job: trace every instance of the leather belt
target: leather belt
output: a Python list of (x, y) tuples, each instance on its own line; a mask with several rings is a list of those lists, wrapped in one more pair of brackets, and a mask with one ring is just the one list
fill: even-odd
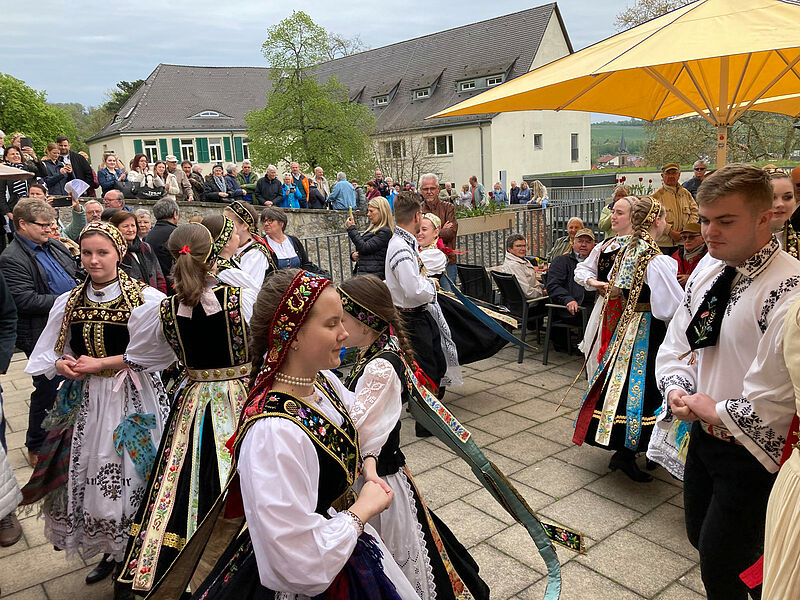
[(405, 312), (418, 314), (424, 312), (428, 309), (428, 305), (424, 304), (417, 307), (409, 308), (405, 308), (399, 307), (400, 311)]
[(649, 303), (637, 303), (634, 308), (634, 312), (652, 312), (651, 304)]
[(701, 420), (699, 423), (702, 430), (709, 435), (719, 440), (740, 445), (742, 445), (725, 426), (713, 425)]
[(237, 379), (247, 376), (251, 369), (251, 363), (246, 364), (226, 367), (204, 369), (200, 370), (196, 369), (187, 369), (188, 378), (193, 381), (223, 381)]

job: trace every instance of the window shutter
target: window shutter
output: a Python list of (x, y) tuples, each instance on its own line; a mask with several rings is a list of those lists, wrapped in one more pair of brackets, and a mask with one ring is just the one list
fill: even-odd
[(224, 151), (224, 155), (225, 161), (230, 162), (233, 160), (232, 156), (230, 138), (228, 137), (224, 137), (223, 140)]
[(167, 155), (169, 154), (167, 140), (165, 139), (159, 139), (159, 149), (160, 153), (159, 158), (160, 160), (164, 160)]
[(198, 163), (209, 163), (210, 161), (208, 142), (208, 138), (196, 138), (196, 142), (198, 158)]
[(143, 143), (141, 139), (135, 139), (133, 140), (134, 146), (134, 150), (135, 154), (139, 154), (143, 153)]
[(235, 161), (240, 162), (244, 159), (242, 139), (241, 137), (234, 137), (234, 141)]
[(177, 138), (172, 138), (171, 140), (172, 150), (172, 154), (176, 156), (179, 162), (181, 161), (181, 153), (180, 140)]

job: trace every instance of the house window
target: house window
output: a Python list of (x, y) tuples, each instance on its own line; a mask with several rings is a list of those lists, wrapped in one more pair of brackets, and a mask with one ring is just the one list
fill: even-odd
[(152, 164), (158, 160), (158, 145), (156, 140), (143, 140), (143, 152), (147, 158), (148, 162)]
[(415, 91), (415, 98), (418, 99), (422, 99), (430, 97), (430, 90), (431, 89), (427, 88), (426, 89), (422, 89), (418, 90)]
[(221, 138), (208, 138), (209, 148), (209, 156), (211, 162), (221, 162), (223, 159), (222, 147), (222, 143)]
[(381, 95), (383, 96), (378, 96), (374, 98), (374, 104), (377, 106), (381, 106), (386, 105), (389, 103), (389, 99), (388, 95)]
[(381, 142), (383, 156), (387, 158), (401, 158), (405, 157), (405, 142), (402, 140), (394, 140), (394, 141)]
[(186, 161), (195, 162), (195, 151), (194, 144), (192, 139), (181, 139), (180, 142), (181, 160)]
[(460, 88), (461, 91), (465, 91), (475, 89), (476, 85), (474, 80), (470, 81), (466, 81), (462, 82), (461, 81)]
[(428, 155), (449, 155), (453, 154), (453, 135), (443, 135), (434, 137), (427, 138), (428, 150)]
[(578, 162), (579, 158), (579, 151), (578, 147), (579, 135), (576, 133), (571, 133), (571, 162)]
[(503, 82), (503, 78), (501, 74), (500, 76), (495, 76), (489, 77), (486, 79), (486, 83), (487, 87), (497, 85)]
[(231, 117), (217, 111), (211, 110), (206, 110), (189, 117), (191, 119), (231, 119)]
[(543, 138), (542, 134), (534, 134), (534, 149), (537, 150), (542, 150), (543, 148)]
[(249, 148), (249, 140), (243, 140), (242, 143), (242, 153), (243, 159), (250, 159)]

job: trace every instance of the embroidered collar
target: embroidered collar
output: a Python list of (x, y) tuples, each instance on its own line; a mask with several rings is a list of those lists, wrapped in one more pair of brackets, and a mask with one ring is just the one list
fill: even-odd
[(406, 230), (399, 226), (395, 226), (395, 235), (397, 235), (411, 247), (414, 251), (418, 251), (418, 246), (416, 238), (412, 234)]
[(776, 256), (781, 252), (781, 247), (776, 237), (772, 235), (768, 243), (764, 246), (751, 257), (742, 263), (736, 266), (737, 271), (743, 276), (752, 280), (759, 276), (765, 270)]

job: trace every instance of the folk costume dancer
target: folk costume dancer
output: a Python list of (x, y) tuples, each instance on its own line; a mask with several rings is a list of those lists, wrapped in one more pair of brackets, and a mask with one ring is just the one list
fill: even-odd
[[(45, 536), (58, 548), (89, 558), (103, 552), (105, 558), (86, 576), (87, 584), (106, 578), (123, 558), (131, 523), (141, 501), (169, 410), (169, 402), (158, 373), (134, 373), (123, 357), (129, 341), (142, 330), (141, 312), (158, 305), (165, 295), (144, 283), (133, 280), (118, 267), (127, 250), (127, 244), (120, 231), (110, 223), (97, 221), (86, 226), (79, 237), (82, 264), (90, 276), (81, 284), (58, 297), (26, 368), (27, 373), (51, 378), (58, 374), (66, 377), (55, 406), (46, 420), (65, 431), (61, 449), (53, 446), (37, 467), (25, 491), (27, 504), (44, 497)], [(57, 489), (47, 489), (48, 482), (65, 480), (65, 485)], [(57, 470), (68, 468), (65, 479)]]
[(357, 492), (366, 481), (376, 481), (380, 476), (395, 492), (391, 506), (370, 520), (422, 600), (454, 598), (489, 598), (489, 590), (478, 574), (478, 565), (443, 522), (426, 506), (406, 465), (400, 446), (402, 404), (408, 401), (409, 387), (414, 385), (408, 377), (411, 352), (399, 311), (393, 305), (391, 294), (385, 284), (376, 276), (367, 275), (350, 279), (339, 286), (344, 312), (344, 325), (349, 334), (348, 344), (359, 347), (358, 360), (344, 383), (356, 395), (349, 410), (358, 431), (364, 465), (355, 487)]
[(660, 236), (665, 226), (664, 210), (658, 201), (646, 196), (634, 202), (631, 219), (633, 234), (618, 239), (621, 246), (608, 277), (610, 283), (605, 297), (607, 301), (618, 296), (622, 302), (622, 310), (609, 343), (591, 380), (576, 421), (573, 442), (579, 445), (586, 443), (615, 451), (609, 464), (611, 470), (620, 469), (633, 480), (639, 482), (652, 481), (652, 476), (640, 470), (635, 462), (636, 452), (646, 449), (656, 419), (655, 412), (660, 405), (660, 394), (655, 381), (655, 354), (666, 332), (666, 322), (670, 319), (682, 297), (682, 290), (677, 281), (677, 264), (671, 257), (662, 255), (654, 240)]
[(590, 380), (597, 370), (600, 360), (612, 337), (618, 320), (622, 312), (622, 299), (617, 297), (605, 300), (609, 285), (608, 277), (617, 255), (622, 247), (618, 238), (632, 234), (631, 215), (636, 196), (624, 196), (616, 201), (610, 217), (611, 226), (616, 235), (595, 246), (587, 258), (576, 266), (574, 274), (575, 281), (589, 291), (596, 292), (595, 304), (588, 320), (583, 341), (578, 345), (586, 358), (586, 375)]
[(228, 285), (221, 281), (222, 277), (247, 276), (238, 269), (230, 268), (215, 276), (219, 254), (232, 252), (236, 244), (233, 220), (218, 216), (203, 219), (213, 225), (219, 220), (225, 224), (215, 237), (201, 224), (180, 225), (169, 238), (168, 247), (175, 260), (174, 275), (176, 294), (143, 312), (142, 321), (146, 326), (141, 333), (133, 338), (126, 354), (127, 360), (139, 370), (158, 371), (179, 359), (188, 379), (178, 390), (142, 506), (133, 523), (120, 582), (129, 585), (137, 592), (148, 592), (191, 537), (223, 489), (230, 473), (231, 457), (225, 445), (234, 433), (247, 395), (247, 380), (250, 370), (247, 327), (258, 289)]
[[(670, 324), (665, 340), (658, 353), (656, 374), (665, 402), (658, 426), (668, 427), (676, 419), (691, 423), (684, 477), (685, 520), (689, 540), (699, 551), (702, 577), (709, 600), (745, 600), (749, 592), (738, 575), (755, 562), (763, 550), (766, 507), (794, 412), (794, 393), (784, 357), (782, 332), (788, 309), (800, 292), (800, 271), (796, 260), (782, 251), (770, 231), (773, 194), (768, 175), (757, 167), (730, 164), (705, 179), (697, 194), (703, 235), (711, 258), (698, 268), (687, 283), (685, 296)], [(750, 591), (754, 598), (762, 597), (759, 589)]]
[(800, 200), (795, 193), (794, 184), (790, 176), (781, 170), (770, 175), (773, 191), (773, 218), (771, 222), (771, 228), (781, 246), (781, 248), (795, 258), (800, 259), (800, 246), (796, 232), (791, 222), (791, 218), (797, 207)]
[[(186, 587), (195, 559), (201, 551), (222, 544), (229, 547), (191, 597), (209, 600), (228, 598), (325, 598), (418, 600), (418, 596), (368, 521), (391, 504), (393, 492), (383, 481), (366, 481), (356, 501), (351, 491), (361, 460), (357, 431), (345, 404), (352, 396), (328, 369), (339, 366), (339, 353), (348, 335), (342, 324), (342, 302), (328, 280), (304, 271), (285, 269), (270, 277), (260, 292), (251, 323), (253, 356), (265, 356), (253, 368), (254, 381), (232, 446), (235, 474), (220, 500), (150, 597), (156, 599), (177, 597)], [(219, 521), (243, 522), (238, 536), (220, 536)]]
[(239, 201), (234, 201), (223, 209), (223, 214), (234, 221), (239, 239), (239, 248), (235, 257), (242, 270), (249, 274), (260, 285), (267, 276), (278, 270), (277, 258), (269, 245), (257, 236), (258, 214), (251, 204)]

